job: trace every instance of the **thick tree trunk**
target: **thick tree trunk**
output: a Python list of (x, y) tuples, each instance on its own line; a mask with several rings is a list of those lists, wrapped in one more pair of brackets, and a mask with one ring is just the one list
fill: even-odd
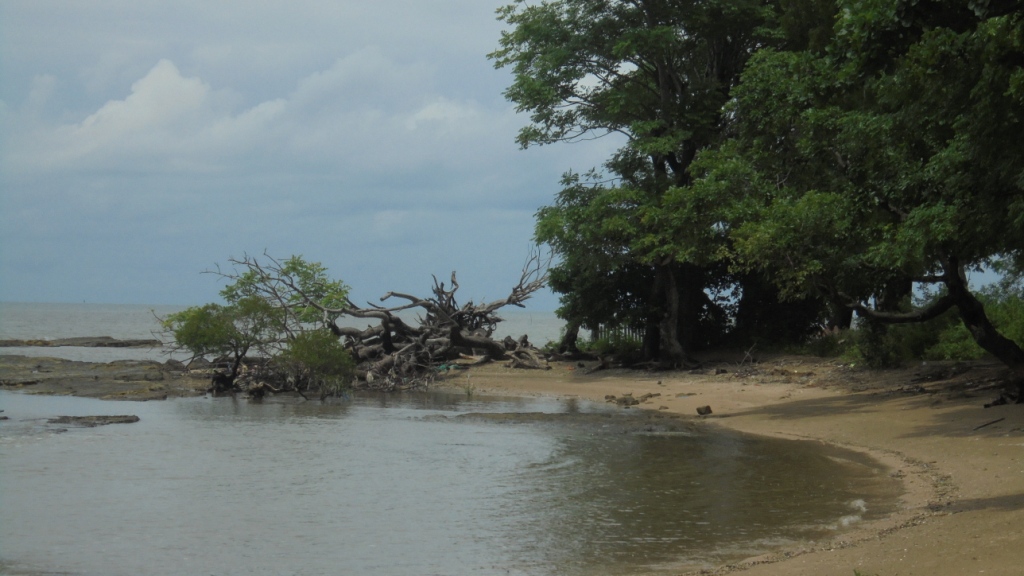
[(959, 269), (954, 272), (948, 272), (946, 284), (958, 310), (961, 320), (979, 346), (991, 354), (1009, 368), (1018, 387), (1018, 403), (1024, 403), (1024, 350), (1015, 342), (999, 333), (989, 320), (982, 304), (969, 290), (963, 270)]
[(847, 330), (851, 328), (853, 319), (854, 309), (839, 304), (834, 304), (829, 306), (829, 318), (827, 327), (829, 331), (842, 330)]
[(944, 283), (948, 293), (939, 298), (926, 308), (907, 312), (891, 312), (874, 310), (859, 303), (840, 293), (838, 296), (849, 302), (851, 307), (870, 319), (886, 323), (901, 323), (924, 322), (937, 317), (956, 306), (962, 322), (978, 345), (1008, 367), (1018, 388), (1018, 402), (1024, 402), (1024, 350), (1015, 342), (999, 333), (989, 320), (982, 304), (970, 291), (964, 269), (955, 258), (950, 258), (944, 265), (944, 274), (931, 281)]
[(573, 356), (581, 353), (577, 346), (578, 341), (579, 331), (581, 327), (581, 321), (574, 319), (567, 321), (565, 329), (565, 334), (563, 335), (558, 348), (560, 354)]
[(679, 324), (680, 316), (680, 296), (676, 270), (670, 265), (658, 265), (656, 274), (659, 279), (655, 282), (661, 289), (661, 314), (659, 320), (659, 341), (660, 345), (658, 357), (660, 366), (668, 368), (674, 368), (686, 364), (687, 352), (680, 338)]

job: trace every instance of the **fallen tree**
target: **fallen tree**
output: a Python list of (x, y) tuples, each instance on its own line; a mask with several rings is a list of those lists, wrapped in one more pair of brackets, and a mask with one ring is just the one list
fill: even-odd
[[(497, 312), (507, 306), (520, 306), (546, 284), (549, 260), (531, 252), (517, 282), (505, 298), (477, 304), (471, 300), (460, 305), (456, 294), (460, 288), (455, 271), (447, 284), (434, 277), (429, 297), (391, 291), (380, 298), (380, 304), (355, 305), (348, 296), (348, 286), (328, 278), (323, 267), (295, 257), (282, 261), (267, 255), (229, 260), (232, 269), (213, 272), (231, 281), (222, 293), (229, 307), (244, 304), (261, 315), (258, 321), (236, 317), (226, 323), (242, 329), (218, 328), (223, 334), (238, 333), (220, 346), (210, 346), (200, 338), (190, 343), (184, 321), (187, 311), (164, 320), (164, 325), (174, 334), (176, 343), (197, 356), (220, 356), (226, 368), (214, 377), (216, 391), (247, 391), (255, 396), (287, 390), (302, 392), (313, 390), (326, 397), (350, 386), (386, 390), (424, 388), (448, 370), (499, 360), (514, 368), (548, 369), (544, 356), (529, 342), (528, 337), (495, 339), (493, 334), (502, 319)], [(337, 370), (347, 381), (340, 387), (337, 378), (324, 380), (314, 365), (317, 354), (288, 351), (307, 347), (301, 335), (318, 331), (331, 333), (353, 360), (352, 370)], [(352, 326), (358, 320), (372, 321), (365, 329)]]

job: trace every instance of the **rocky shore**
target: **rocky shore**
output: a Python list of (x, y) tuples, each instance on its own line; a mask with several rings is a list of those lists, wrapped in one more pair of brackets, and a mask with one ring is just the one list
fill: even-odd
[(70, 395), (113, 400), (150, 400), (201, 395), (209, 388), (209, 374), (202, 371), (187, 371), (182, 363), (175, 360), (165, 362), (130, 360), (123, 360), (106, 363), (96, 363), (44, 357), (33, 357), (18, 355), (0, 355), (0, 389), (39, 394)]

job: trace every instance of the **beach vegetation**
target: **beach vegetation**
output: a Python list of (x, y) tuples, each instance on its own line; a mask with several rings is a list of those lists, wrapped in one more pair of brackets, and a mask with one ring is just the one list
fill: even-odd
[[(731, 319), (722, 302), (731, 294), (775, 293), (777, 289), (756, 275), (733, 274), (728, 265), (729, 231), (735, 218), (719, 195), (725, 191), (709, 187), (695, 188), (694, 162), (700, 151), (717, 147), (729, 124), (723, 111), (750, 55), (764, 45), (783, 45), (791, 39), (778, 28), (779, 6), (753, 0), (645, 0), (638, 2), (566, 0), (536, 4), (520, 0), (499, 10), (499, 19), (511, 27), (501, 35), (499, 48), (490, 55), (497, 66), (512, 69), (514, 79), (504, 95), (531, 118), (516, 141), (524, 148), (611, 136), (623, 144), (600, 166), (566, 173), (554, 203), (537, 212), (536, 240), (551, 246), (559, 258), (551, 273), (552, 287), (563, 296), (560, 313), (574, 329), (566, 332), (571, 341), (577, 329), (624, 322), (644, 332), (642, 352), (646, 360), (664, 367), (690, 365), (692, 350), (720, 342), (710, 335), (726, 332)], [(751, 319), (768, 310), (764, 304), (777, 298), (734, 298), (738, 318)], [(790, 16), (786, 26), (806, 32), (793, 11), (782, 10)]]
[(355, 364), (351, 355), (333, 333), (325, 329), (316, 329), (301, 332), (288, 339), (285, 347), (273, 358), (272, 365), (283, 374), (288, 382), (300, 390), (309, 390), (319, 395), (322, 400), (326, 397), (339, 395), (348, 387), (355, 374)]
[[(992, 298), (969, 283), (970, 274), (998, 267), (1020, 271), (1024, 257), (1024, 89), (1024, 14), (1012, 4), (957, 1), (921, 4), (910, 0), (730, 2), (560, 0), (535, 5), (518, 1), (498, 13), (510, 25), (492, 59), (515, 72), (506, 96), (531, 117), (518, 139), (521, 146), (542, 145), (617, 134), (624, 142), (598, 170), (567, 174), (554, 204), (538, 211), (537, 240), (551, 245), (561, 259), (552, 287), (563, 295), (561, 315), (581, 326), (593, 325), (593, 316), (634, 315), (645, 332), (644, 353), (664, 365), (686, 364), (690, 350), (724, 333), (751, 339), (801, 333), (778, 323), (747, 323), (763, 330), (740, 330), (749, 318), (787, 302), (795, 308), (789, 319), (809, 332), (850, 328), (857, 315), (857, 348), (870, 365), (889, 366), (908, 356), (952, 357), (972, 354), (968, 342), (1009, 366), (1024, 390), (1024, 350), (1012, 332), (1018, 299)], [(744, 310), (745, 301), (760, 303), (755, 313)]]
[[(318, 395), (321, 399), (341, 393), (356, 384), (380, 390), (423, 388), (453, 367), (503, 360), (511, 367), (547, 369), (546, 362), (525, 336), (498, 341), (491, 337), (501, 319), (496, 312), (506, 306), (520, 306), (547, 281), (547, 261), (536, 251), (529, 256), (518, 281), (505, 298), (481, 303), (457, 301), (459, 285), (454, 271), (448, 283), (435, 279), (430, 298), (390, 291), (379, 300), (398, 304), (357, 306), (349, 298), (349, 286), (330, 277), (323, 265), (295, 256), (280, 261), (268, 255), (230, 260), (230, 267), (213, 271), (227, 282), (220, 294), (224, 302), (194, 307), (164, 317), (161, 323), (179, 349), (189, 351), (194, 358), (212, 359), (221, 365), (213, 375), (213, 392), (245, 392), (254, 397), (285, 391)], [(408, 311), (420, 310), (416, 323), (409, 320)], [(356, 328), (353, 319), (366, 326)]]
[(245, 296), (224, 304), (213, 303), (189, 308), (166, 316), (161, 320), (163, 328), (170, 333), (177, 348), (191, 353), (193, 359), (200, 358), (226, 363), (226, 369), (222, 373), (221, 384), (231, 386), (244, 360), (251, 355), (267, 355), (280, 338), (284, 319), (280, 312), (264, 300), (254, 296)]

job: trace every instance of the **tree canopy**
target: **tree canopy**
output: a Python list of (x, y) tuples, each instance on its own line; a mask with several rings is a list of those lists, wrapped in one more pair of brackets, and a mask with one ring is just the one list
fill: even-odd
[[(731, 102), (736, 120), (730, 154), (708, 159), (706, 177), (756, 191), (747, 198), (752, 208), (733, 234), (739, 266), (766, 271), (789, 294), (826, 294), (869, 318), (888, 323), (927, 320), (955, 307), (981, 346), (1013, 367), (1024, 365), (1019, 346), (995, 332), (968, 286), (968, 275), (1001, 257), (1020, 258), (1024, 200), (1024, 142), (1020, 137), (1024, 112), (1023, 13), (960, 2), (902, 2), (852, 1), (843, 3), (834, 41), (826, 52), (762, 50), (750, 61)], [(912, 285), (939, 285), (942, 295), (926, 308), (907, 308)]]
[[(552, 274), (556, 288), (566, 293), (562, 313), (573, 323), (615, 323), (635, 314), (643, 317), (648, 335), (644, 344), (648, 357), (669, 366), (685, 363), (702, 319), (722, 313), (704, 290), (711, 284), (722, 284), (713, 268), (718, 265), (722, 229), (701, 210), (675, 210), (680, 188), (689, 188), (693, 181), (691, 166), (699, 151), (718, 145), (725, 122), (722, 110), (751, 52), (779, 39), (774, 30), (775, 8), (761, 1), (640, 0), (636, 1), (565, 0), (534, 5), (521, 1), (499, 10), (499, 18), (513, 27), (501, 36), (500, 49), (491, 54), (496, 66), (513, 68), (514, 81), (505, 94), (522, 112), (530, 112), (531, 123), (522, 130), (517, 141), (523, 146), (568, 142), (615, 133), (625, 136), (626, 144), (585, 180), (569, 172), (555, 204), (538, 212), (537, 240), (551, 244), (562, 258)], [(625, 303), (634, 313), (581, 316), (578, 309), (611, 309)], [(638, 287), (634, 276), (647, 276), (646, 286)]]
[[(558, 0), (530, 6), (518, 1), (498, 13), (510, 26), (493, 58), (516, 73), (506, 96), (532, 116), (518, 138), (521, 145), (546, 144), (615, 132), (626, 135), (628, 142), (589, 178), (569, 173), (554, 204), (538, 211), (537, 239), (552, 245), (562, 260), (551, 276), (563, 297), (563, 315), (604, 323), (631, 310), (658, 320), (662, 357), (674, 363), (707, 319), (735, 328), (741, 313), (728, 317), (706, 295), (731, 287), (738, 292), (731, 303), (803, 301), (807, 320), (834, 318), (849, 309), (872, 321), (893, 323), (928, 320), (954, 308), (979, 345), (1019, 371), (1024, 371), (1021, 347), (995, 331), (969, 285), (968, 276), (1000, 259), (1021, 266), (1024, 251), (1024, 4), (1018, 0), (795, 0), (728, 2)], [(910, 295), (923, 286), (935, 286), (936, 297), (925, 307), (913, 307)], [(633, 291), (639, 277), (653, 287), (647, 300)]]

